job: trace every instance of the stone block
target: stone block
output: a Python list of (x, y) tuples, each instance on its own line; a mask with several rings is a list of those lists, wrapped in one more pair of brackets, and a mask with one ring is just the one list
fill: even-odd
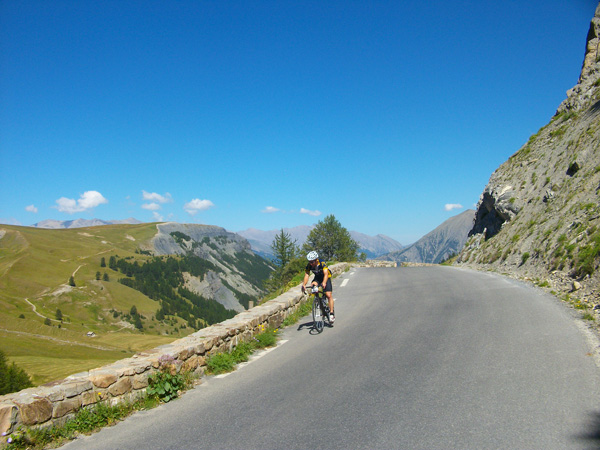
[(194, 354), (194, 350), (193, 347), (188, 347), (183, 349), (178, 353), (177, 358), (178, 359), (182, 361), (186, 361), (189, 358)]
[(17, 406), (11, 403), (0, 403), (0, 433), (9, 433), (13, 431), (15, 423), (17, 422), (18, 410)]
[(81, 406), (87, 406), (102, 401), (103, 397), (103, 393), (96, 391), (89, 391), (84, 393), (83, 393), (81, 397)]
[(74, 381), (65, 383), (61, 387), (65, 395), (65, 397), (69, 398), (78, 396), (87, 391), (93, 389), (93, 383), (89, 380), (83, 380), (79, 381)]
[(110, 386), (115, 383), (118, 379), (116, 372), (110, 371), (98, 371), (90, 375), (90, 380), (93, 384), (95, 386), (99, 388), (106, 388)]
[(15, 402), (19, 410), (21, 421), (24, 425), (32, 425), (41, 424), (47, 421), (52, 417), (53, 409), (51, 402), (45, 398), (37, 398), (33, 397), (20, 403)]
[(198, 367), (199, 363), (199, 356), (193, 356), (189, 358), (182, 364), (181, 369), (181, 371), (187, 372), (195, 370)]
[(123, 377), (115, 383), (109, 387), (108, 392), (115, 397), (120, 396), (132, 390), (132, 385), (130, 377)]
[(148, 375), (144, 374), (142, 375), (135, 375), (131, 380), (132, 388), (135, 390), (146, 388), (148, 385)]
[(70, 398), (60, 402), (53, 404), (53, 410), (52, 417), (55, 418), (62, 417), (69, 413), (74, 412), (82, 406), (82, 401), (80, 397), (73, 397), (75, 398)]

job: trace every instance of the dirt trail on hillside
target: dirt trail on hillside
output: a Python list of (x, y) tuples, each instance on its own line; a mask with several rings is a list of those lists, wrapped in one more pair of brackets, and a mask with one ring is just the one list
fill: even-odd
[(60, 339), (48, 336), (25, 332), (12, 330), (8, 330), (0, 327), (0, 331), (15, 334), (34, 337), (49, 340), (63, 344), (81, 346), (94, 349), (106, 351), (116, 351), (119, 350), (115, 348), (105, 347), (98, 345), (88, 344)]

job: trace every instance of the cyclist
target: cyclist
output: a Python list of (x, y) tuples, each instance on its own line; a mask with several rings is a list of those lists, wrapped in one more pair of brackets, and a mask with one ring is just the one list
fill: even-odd
[(328, 299), (330, 315), (330, 322), (332, 325), (335, 320), (334, 309), (334, 302), (332, 294), (331, 272), (324, 261), (321, 261), (317, 252), (312, 250), (307, 256), (308, 263), (305, 269), (305, 274), (301, 289), (304, 294), (306, 286), (307, 285), (311, 271), (314, 275), (312, 283), (314, 285), (321, 285), (325, 294)]

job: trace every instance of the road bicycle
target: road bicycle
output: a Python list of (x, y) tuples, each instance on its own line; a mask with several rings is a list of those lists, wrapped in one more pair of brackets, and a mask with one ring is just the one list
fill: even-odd
[(321, 286), (313, 285), (310, 290), (310, 293), (313, 297), (312, 313), (313, 317), (313, 326), (317, 333), (321, 333), (324, 327), (325, 319), (326, 318), (330, 326), (332, 325), (330, 315), (327, 296), (325, 295)]

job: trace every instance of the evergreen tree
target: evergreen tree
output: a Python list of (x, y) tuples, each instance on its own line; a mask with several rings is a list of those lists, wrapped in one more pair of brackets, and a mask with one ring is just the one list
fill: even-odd
[(307, 252), (314, 250), (318, 252), (320, 259), (328, 262), (333, 261), (342, 261), (349, 262), (357, 260), (357, 253), (359, 246), (357, 242), (353, 240), (346, 228), (342, 227), (339, 221), (337, 221), (334, 215), (328, 215), (323, 221), (319, 221), (317, 225), (311, 230), (304, 245), (303, 250)]
[(59, 309), (57, 309), (55, 315), (57, 320), (62, 322), (63, 318), (63, 315), (61, 310)]
[(274, 261), (278, 268), (282, 268), (287, 265), (290, 261), (298, 255), (298, 248), (296, 244), (297, 240), (292, 240), (290, 234), (286, 233), (282, 228), (275, 237), (271, 245), (274, 257)]
[(98, 270), (96, 273), (96, 280), (100, 280), (101, 278), (101, 274)]
[(103, 281), (109, 282), (107, 281), (109, 281), (109, 277), (107, 273), (105, 272), (103, 276)]
[(24, 370), (16, 366), (14, 362), (9, 367), (4, 353), (0, 349), (0, 395), (4, 395), (12, 392), (16, 392), (29, 387), (34, 386), (30, 378)]
[(137, 307), (134, 305), (133, 305), (130, 310), (130, 314), (133, 318), (134, 317), (138, 315)]
[(100, 266), (102, 267), (106, 267), (106, 261), (104, 257), (102, 257), (101, 260)]
[(73, 276), (71, 276), (69, 280), (69, 285), (73, 287), (75, 287), (76, 286), (75, 281)]

